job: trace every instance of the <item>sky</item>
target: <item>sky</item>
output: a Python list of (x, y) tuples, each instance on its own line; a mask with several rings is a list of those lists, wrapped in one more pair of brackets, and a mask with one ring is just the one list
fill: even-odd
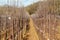
[[(0, 0), (0, 4), (1, 6), (4, 5), (11, 5), (22, 6), (20, 5), (24, 6), (22, 5), (27, 6), (34, 3), (40, 1), (38, 0), (17, 0), (19, 1), (15, 0)], [(18, 3), (17, 4), (17, 2), (18, 2)]]

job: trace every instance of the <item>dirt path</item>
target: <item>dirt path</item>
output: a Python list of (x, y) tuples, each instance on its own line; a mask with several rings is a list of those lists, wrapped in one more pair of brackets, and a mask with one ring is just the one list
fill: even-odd
[(29, 35), (29, 39), (27, 40), (39, 40), (38, 35), (35, 29), (32, 19), (30, 17), (29, 27), (30, 25)]

